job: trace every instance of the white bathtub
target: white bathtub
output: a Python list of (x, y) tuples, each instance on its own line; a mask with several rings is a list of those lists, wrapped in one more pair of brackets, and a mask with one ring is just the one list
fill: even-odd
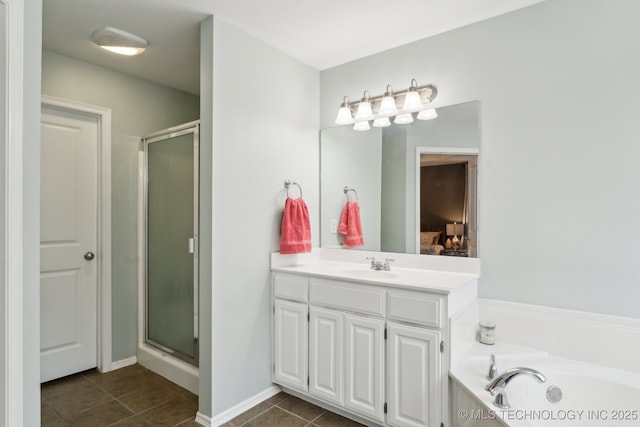
[[(521, 427), (548, 426), (604, 427), (627, 426), (640, 426), (640, 374), (559, 358), (541, 355), (533, 356), (513, 356), (496, 354), (498, 372), (515, 367), (528, 367), (540, 371), (547, 379), (545, 383), (538, 383), (534, 378), (524, 375), (514, 378), (505, 389), (512, 408), (505, 410), (493, 406), (493, 398), (484, 388), (489, 381), (485, 379), (489, 365), (487, 356), (469, 358), (458, 364), (451, 372), (453, 386), (451, 418), (452, 426), (483, 426), (504, 425)], [(562, 390), (563, 397), (558, 403), (550, 403), (546, 397), (547, 388), (553, 384)], [(468, 400), (455, 393), (465, 392), (474, 398), (475, 402)]]

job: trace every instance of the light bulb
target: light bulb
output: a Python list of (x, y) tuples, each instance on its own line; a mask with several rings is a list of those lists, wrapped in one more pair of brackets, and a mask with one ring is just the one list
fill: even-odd
[(373, 126), (376, 127), (386, 127), (391, 125), (391, 123), (389, 117), (382, 117), (375, 119), (373, 122)]
[(370, 130), (370, 126), (368, 121), (359, 121), (361, 122), (356, 122), (353, 127), (354, 130), (361, 131), (365, 131)]
[(434, 119), (438, 117), (437, 113), (435, 109), (426, 109), (421, 111), (420, 111), (417, 116), (418, 121), (419, 120), (429, 120)]
[(413, 117), (411, 113), (406, 113), (395, 116), (394, 123), (399, 124), (406, 124), (411, 123), (414, 121)]

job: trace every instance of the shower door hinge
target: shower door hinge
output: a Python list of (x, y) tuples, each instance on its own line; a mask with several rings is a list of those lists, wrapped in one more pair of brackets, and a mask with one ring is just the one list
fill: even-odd
[(440, 352), (443, 353), (444, 351), (444, 343), (442, 340), (440, 343)]
[(384, 404), (383, 411), (386, 415), (388, 411), (388, 407), (386, 401)]
[(310, 313), (307, 313), (307, 319), (309, 323), (310, 321)]
[(387, 340), (387, 328), (385, 328), (384, 331), (384, 340)]

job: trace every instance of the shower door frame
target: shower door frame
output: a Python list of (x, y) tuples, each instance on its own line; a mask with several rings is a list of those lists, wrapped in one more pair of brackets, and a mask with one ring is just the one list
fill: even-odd
[[(199, 142), (200, 120), (191, 122), (152, 133), (142, 138), (144, 157), (144, 169), (143, 173), (144, 185), (144, 272), (144, 312), (142, 317), (144, 324), (144, 335), (143, 342), (188, 363), (199, 366), (199, 236), (199, 174), (200, 170), (199, 159)], [(194, 317), (193, 322), (194, 358), (180, 352), (155, 342), (149, 338), (148, 300), (148, 270), (149, 266), (148, 249), (148, 144), (165, 140), (193, 133), (193, 177), (194, 183), (193, 206), (193, 303)]]

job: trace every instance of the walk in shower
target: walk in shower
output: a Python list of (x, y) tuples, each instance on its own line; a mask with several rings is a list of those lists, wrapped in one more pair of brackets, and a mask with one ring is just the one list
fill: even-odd
[(199, 122), (193, 122), (154, 133), (143, 138), (144, 155), (142, 161), (143, 194), (144, 264), (144, 278), (141, 293), (140, 343), (138, 354), (138, 362), (197, 394), (198, 338), (198, 255)]

